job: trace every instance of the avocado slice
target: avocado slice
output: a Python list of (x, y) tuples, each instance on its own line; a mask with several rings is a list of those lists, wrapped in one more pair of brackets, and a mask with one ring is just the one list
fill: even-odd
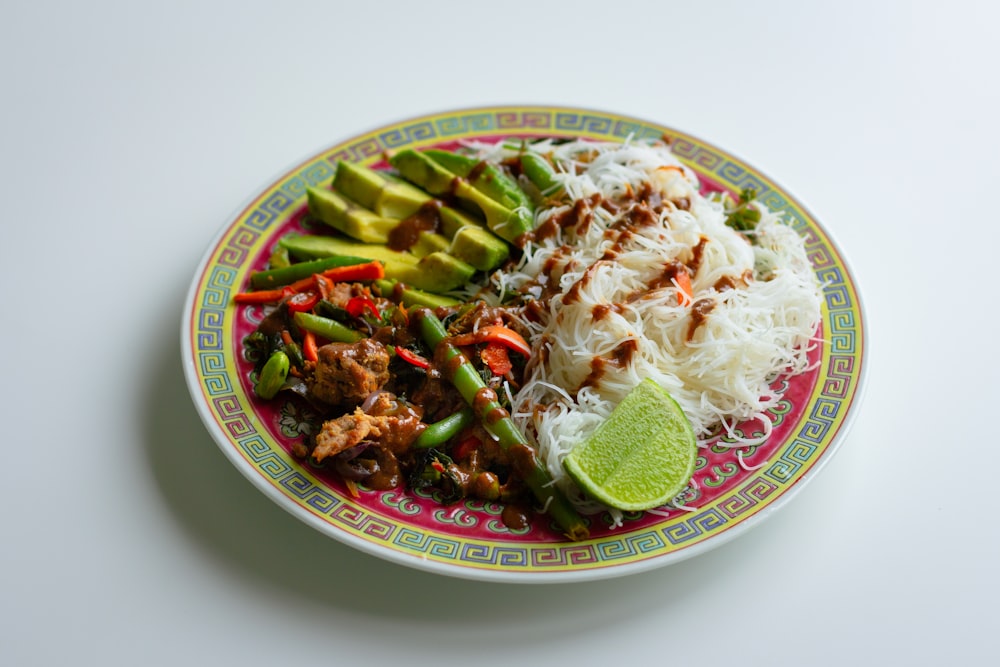
[(384, 173), (352, 163), (340, 161), (332, 187), (346, 198), (383, 217), (401, 220), (416, 214), (429, 205), (436, 207), (440, 221), (440, 233), (451, 239), (459, 229), (470, 225), (485, 227), (482, 222), (469, 214), (449, 206), (408, 182)]
[(378, 198), (386, 183), (375, 171), (353, 163), (341, 160), (337, 162), (335, 174), (332, 184), (333, 189), (339, 192), (345, 197), (367, 209), (375, 211)]
[(422, 290), (436, 293), (447, 292), (461, 287), (468, 284), (475, 272), (475, 268), (469, 264), (446, 252), (434, 252), (420, 259), (416, 266), (403, 267), (390, 275), (387, 267), (386, 273), (387, 277), (396, 279)]
[(465, 227), (476, 227), (488, 231), (483, 222), (460, 210), (442, 204), (439, 208), (439, 214), (441, 223), (440, 228), (443, 234), (451, 238), (460, 230)]
[(314, 217), (335, 229), (362, 242), (371, 243), (384, 243), (391, 231), (399, 221), (379, 216), (329, 190), (307, 187), (307, 195), (309, 211)]
[(505, 240), (514, 242), (532, 229), (533, 216), (530, 210), (525, 207), (510, 209), (488, 197), (471, 185), (464, 179), (449, 171), (424, 154), (412, 149), (406, 149), (391, 156), (389, 162), (407, 180), (435, 196), (453, 196), (483, 215), (489, 229)]
[(461, 229), (453, 236), (449, 250), (452, 255), (461, 259), (479, 270), (488, 271), (498, 267), (509, 255), (509, 248), (507, 244), (489, 231), (480, 227), (472, 226), (466, 226)]
[(468, 283), (475, 271), (474, 267), (443, 251), (436, 251), (420, 258), (408, 252), (395, 251), (383, 245), (363, 243), (348, 239), (322, 235), (293, 235), (284, 237), (279, 242), (280, 246), (287, 248), (290, 254), (300, 260), (308, 260), (343, 255), (380, 261), (384, 264), (386, 277), (400, 281), (422, 290), (437, 293), (450, 291)]
[[(317, 188), (307, 188), (309, 210), (312, 215), (329, 226), (357, 240), (367, 243), (387, 244), (394, 229), (400, 224), (400, 220), (380, 216), (331, 191)], [(450, 245), (448, 238), (436, 233), (426, 231), (419, 234), (413, 244), (408, 250), (419, 257), (433, 252), (447, 250)]]
[(512, 210), (523, 207), (533, 210), (533, 205), (526, 193), (522, 190), (515, 180), (505, 173), (498, 165), (469, 156), (443, 150), (429, 149), (423, 153), (449, 171), (467, 180), (475, 188), (495, 201)]
[(409, 183), (399, 180), (389, 180), (381, 173), (366, 167), (349, 162), (339, 161), (333, 183), (333, 188), (351, 200), (383, 217), (401, 219), (411, 216), (433, 199), (430, 195)]
[(287, 249), (292, 256), (298, 260), (312, 260), (335, 256), (348, 256), (380, 261), (385, 265), (388, 272), (390, 266), (416, 266), (420, 259), (413, 254), (394, 251), (381, 244), (369, 244), (337, 236), (319, 235), (288, 235), (280, 239), (279, 245)]
[(373, 282), (383, 296), (400, 301), (404, 306), (424, 306), (432, 308), (456, 306), (463, 302), (458, 299), (421, 290), (392, 279), (380, 279)]

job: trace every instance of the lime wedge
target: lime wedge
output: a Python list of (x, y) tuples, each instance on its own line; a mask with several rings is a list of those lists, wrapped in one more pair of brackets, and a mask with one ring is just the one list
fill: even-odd
[(674, 399), (653, 380), (646, 379), (634, 388), (614, 409), (607, 420), (600, 425), (589, 438), (571, 451), (564, 460), (563, 465), (571, 477), (586, 494), (608, 506), (625, 511), (639, 511), (657, 507), (671, 500), (685, 488), (693, 473), (697, 452), (697, 444), (691, 424)]

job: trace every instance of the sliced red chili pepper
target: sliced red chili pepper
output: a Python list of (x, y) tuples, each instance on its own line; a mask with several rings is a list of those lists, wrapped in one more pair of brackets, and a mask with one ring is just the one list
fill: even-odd
[(298, 292), (290, 295), (286, 302), (290, 315), (299, 312), (306, 312), (310, 311), (317, 305), (321, 298), (319, 292), (315, 291), (307, 291), (303, 292)]
[(380, 319), (381, 316), (374, 301), (368, 296), (361, 295), (350, 298), (346, 303), (345, 308), (348, 314), (353, 317), (361, 317), (366, 310), (370, 312), (375, 318)]
[(235, 303), (256, 304), (264, 304), (278, 301), (286, 296), (300, 292), (317, 290), (323, 291), (318, 281), (322, 279), (333, 282), (359, 281), (380, 279), (384, 277), (384, 267), (379, 261), (373, 261), (368, 263), (336, 267), (294, 282), (280, 289), (237, 293), (234, 297)]
[(395, 350), (397, 355), (406, 362), (417, 367), (426, 369), (430, 367), (430, 363), (427, 359), (404, 347), (396, 347)]
[(235, 294), (233, 298), (235, 303), (250, 304), (264, 304), (276, 302), (285, 296), (284, 289), (275, 289), (273, 290), (265, 290), (239, 293)]
[(452, 456), (455, 461), (460, 461), (466, 459), (472, 452), (480, 447), (482, 443), (480, 441), (477, 437), (470, 435), (459, 442), (451, 451)]
[(304, 329), (303, 334), (303, 341), (302, 350), (304, 358), (309, 361), (316, 362), (318, 361), (318, 348), (315, 333)]
[(480, 357), (494, 375), (500, 376), (504, 376), (512, 370), (513, 366), (508, 354), (507, 349), (502, 343), (495, 341), (490, 341), (480, 353)]
[(517, 352), (529, 358), (531, 352), (531, 348), (522, 336), (508, 327), (500, 325), (491, 325), (482, 327), (473, 333), (463, 334), (452, 337), (451, 342), (458, 346), (463, 346), (491, 342), (499, 342), (509, 349)]

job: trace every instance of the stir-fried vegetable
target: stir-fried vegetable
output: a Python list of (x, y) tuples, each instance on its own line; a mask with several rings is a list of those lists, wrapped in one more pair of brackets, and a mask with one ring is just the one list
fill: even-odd
[(570, 539), (578, 540), (586, 538), (589, 532), (581, 517), (555, 486), (551, 477), (524, 436), (498, 402), (495, 392), (487, 387), (469, 361), (449, 337), (441, 321), (427, 309), (422, 309), (416, 314), (424, 341), (447, 366), (451, 372), (450, 380), (489, 432), (495, 437), (503, 448), (514, 453), (514, 464), (520, 476), (546, 510), (562, 528)]
[(332, 319), (319, 316), (309, 312), (296, 312), (293, 318), (295, 323), (304, 330), (332, 341), (351, 343), (365, 338), (363, 334)]
[(752, 188), (745, 188), (740, 193), (738, 201), (736, 205), (727, 211), (726, 224), (734, 229), (741, 231), (751, 231), (755, 229), (761, 218), (761, 211), (751, 204), (756, 198), (757, 194), (756, 190)]
[[(271, 303), (314, 288), (319, 289), (318, 282), (324, 280), (334, 282), (370, 280), (384, 278), (384, 269), (381, 263), (373, 261), (367, 261), (363, 263), (339, 264), (332, 267), (309, 273), (306, 277), (298, 279), (279, 289), (263, 290), (237, 293), (234, 297), (235, 303), (250, 304), (260, 304)], [(353, 262), (354, 258), (348, 258)]]
[[(339, 165), (332, 189), (312, 187), (309, 192), (309, 233), (282, 237), (266, 269), (252, 273), (249, 290), (234, 294), (233, 301), (265, 314), (257, 331), (246, 339), (246, 350), (255, 361), (257, 395), (266, 400), (284, 391), (310, 402), (322, 419), (310, 437), (294, 447), (297, 456), (338, 473), (353, 496), (362, 488), (431, 487), (446, 501), (467, 497), (537, 505), (574, 541), (589, 535), (586, 523), (558, 487), (530, 441), (510, 417), (508, 400), (535, 360), (519, 317), (475, 297), (470, 284), (486, 285), (485, 276), (505, 262), (516, 263), (525, 244), (532, 242), (534, 207), (561, 205), (566, 201), (566, 164), (554, 167), (549, 155), (533, 152), (525, 143), (516, 158), (499, 163), (453, 152), (404, 150), (388, 156), (390, 164), (410, 184), (355, 165)], [(693, 296), (690, 272), (678, 269), (673, 278), (679, 306), (690, 306)], [(730, 212), (731, 224), (754, 223), (752, 192)]]
[(471, 423), (473, 419), (473, 413), (470, 407), (466, 407), (425, 428), (413, 443), (413, 447), (420, 449), (440, 446), (450, 440)]

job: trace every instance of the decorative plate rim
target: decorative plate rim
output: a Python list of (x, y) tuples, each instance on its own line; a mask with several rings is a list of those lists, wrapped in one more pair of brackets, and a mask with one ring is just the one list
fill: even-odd
[[(733, 153), (673, 127), (613, 112), (566, 106), (532, 105), (494, 105), (448, 110), (401, 119), (343, 139), (292, 163), (250, 196), (231, 214), (205, 250), (187, 294), (181, 326), (182, 363), (191, 397), (207, 430), (225, 455), (252, 484), (286, 511), (324, 534), (365, 553), (408, 567), (459, 578), (520, 583), (563, 583), (623, 576), (676, 563), (727, 543), (783, 508), (824, 468), (846, 438), (863, 400), (868, 368), (867, 318), (853, 271), (836, 240), (803, 203), (766, 172)], [(826, 340), (821, 355), (823, 367), (805, 405), (818, 415), (819, 438), (799, 445), (807, 452), (783, 484), (756, 500), (751, 492), (738, 499), (729, 516), (718, 510), (723, 498), (703, 507), (672, 538), (669, 530), (680, 525), (673, 517), (632, 531), (625, 527), (612, 535), (579, 542), (525, 542), (512, 539), (459, 538), (423, 527), (371, 520), (370, 510), (332, 492), (312, 499), (294, 496), (309, 492), (309, 477), (284, 460), (256, 429), (259, 420), (237, 378), (228, 375), (226, 323), (230, 291), (240, 284), (236, 246), (231, 271), (211, 272), (224, 252), (223, 241), (245, 231), (245, 259), (254, 257), (249, 249), (274, 238), (266, 233), (271, 221), (261, 219), (256, 226), (237, 229), (263, 208), (265, 195), (280, 193), (288, 200), (284, 209), (293, 210), (295, 198), (281, 188), (314, 167), (341, 157), (370, 162), (384, 150), (402, 145), (423, 146), (476, 136), (566, 135), (608, 140), (669, 135), (677, 156), (704, 178), (717, 180), (734, 189), (745, 183), (757, 185), (771, 208), (784, 208), (793, 218), (792, 225), (815, 238), (810, 258), (817, 275), (828, 272), (821, 320)], [(842, 401), (821, 402), (823, 382), (841, 382)], [(816, 414), (804, 414), (780, 450), (787, 455), (787, 441), (802, 435), (803, 423)], [(351, 519), (377, 526), (374, 536), (349, 527)], [(292, 482), (278, 483), (274, 474), (282, 466), (291, 467)], [(337, 507), (348, 512), (346, 523), (333, 524), (329, 511)], [(836, 362), (845, 364), (839, 374), (828, 372)], [(240, 415), (227, 423), (220, 415)], [(322, 168), (309, 178), (318, 183)], [(247, 451), (262, 453), (256, 462)], [(259, 237), (249, 239), (259, 227)]]

